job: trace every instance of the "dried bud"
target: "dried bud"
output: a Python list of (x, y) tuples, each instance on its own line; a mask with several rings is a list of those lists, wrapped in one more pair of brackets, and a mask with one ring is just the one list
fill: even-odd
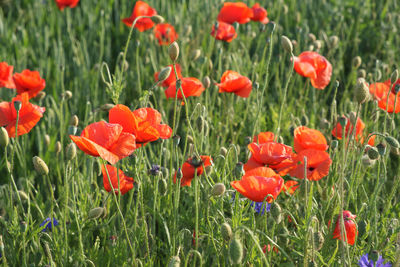
[(364, 78), (358, 78), (357, 81), (357, 83), (355, 87), (355, 96), (358, 103), (361, 104), (369, 100), (370, 97), (369, 88), (366, 83)]
[(398, 140), (391, 136), (386, 136), (385, 139), (386, 142), (391, 146), (395, 148), (400, 148), (400, 144), (399, 144)]
[(225, 192), (226, 188), (224, 184), (222, 183), (216, 183), (213, 187), (211, 192), (212, 196), (217, 197), (222, 196)]
[(159, 15), (154, 15), (150, 18), (155, 24), (159, 24), (164, 22), (165, 21), (163, 17)]
[(232, 231), (231, 226), (227, 223), (226, 222), (221, 225), (221, 234), (223, 238), (225, 241), (229, 241), (232, 237)]
[(165, 81), (170, 75), (172, 70), (173, 69), (169, 66), (168, 66), (164, 68), (159, 72), (158, 77), (158, 81), (161, 82)]
[(281, 38), (281, 45), (285, 51), (291, 54), (292, 54), (293, 50), (293, 46), (289, 38), (283, 35)]
[(173, 62), (177, 62), (176, 61), (179, 55), (179, 46), (177, 42), (175, 41), (169, 46), (168, 51), (170, 57)]
[(105, 214), (105, 209), (102, 207), (97, 207), (92, 209), (91, 209), (88, 214), (88, 218), (89, 220), (92, 219), (96, 219), (100, 218), (103, 214), (104, 212)]
[(71, 160), (74, 159), (77, 153), (77, 149), (75, 143), (73, 143), (71, 142), (66, 148), (66, 156), (67, 160)]
[(203, 83), (204, 88), (206, 88), (206, 89), (210, 87), (211, 82), (209, 77), (207, 76), (206, 75), (203, 79), (202, 83)]
[(398, 69), (396, 69), (391, 75), (391, 83), (394, 84), (395, 84), (398, 79), (399, 73)]
[(233, 264), (240, 264), (242, 260), (243, 256), (243, 247), (239, 239), (235, 238), (230, 242), (229, 247), (229, 252), (230, 258)]
[(62, 148), (61, 143), (60, 141), (57, 141), (55, 145), (55, 150), (56, 154), (59, 154), (60, 153)]
[(357, 56), (353, 58), (352, 64), (355, 69), (357, 69), (361, 66), (362, 62), (362, 60), (360, 56)]
[(34, 155), (33, 160), (34, 167), (36, 171), (39, 175), (47, 175), (49, 172), (48, 166), (46, 164), (40, 157)]
[(369, 158), (372, 160), (374, 160), (378, 159), (380, 155), (377, 149), (378, 148), (372, 147), (368, 150), (368, 152), (367, 153)]
[(108, 103), (107, 104), (103, 104), (100, 108), (102, 111), (107, 112), (113, 108), (114, 106), (114, 104)]
[(8, 133), (4, 127), (0, 127), (0, 145), (2, 148), (6, 148), (8, 146), (9, 142), (9, 138)]
[(73, 115), (70, 120), (69, 125), (77, 127), (79, 123), (79, 117), (78, 119), (77, 115)]
[(168, 263), (168, 267), (179, 267), (181, 262), (180, 258), (177, 256), (173, 256)]

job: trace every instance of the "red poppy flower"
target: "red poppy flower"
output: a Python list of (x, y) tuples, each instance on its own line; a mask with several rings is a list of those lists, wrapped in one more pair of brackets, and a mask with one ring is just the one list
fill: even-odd
[(13, 79), (17, 90), (17, 94), (21, 94), (25, 92), (27, 92), (29, 96), (29, 98), (32, 98), (36, 96), (40, 91), (44, 89), (46, 84), (44, 79), (41, 78), (39, 72), (37, 71), (31, 71), (27, 69), (20, 73), (16, 73), (13, 75)]
[[(355, 242), (355, 239), (358, 234), (357, 227), (356, 223), (353, 220), (357, 217), (350, 212), (351, 211), (344, 210), (343, 213), (343, 217), (345, 229), (347, 239), (347, 243), (352, 246)], [(338, 216), (333, 234), (333, 238), (336, 239), (343, 240), (341, 239), (340, 222), (340, 217)]]
[(291, 195), (293, 195), (295, 191), (296, 191), (299, 186), (297, 181), (292, 180), (285, 182), (285, 183), (283, 187), (283, 189), (286, 193), (287, 192)]
[[(365, 125), (361, 119), (359, 117), (357, 120), (355, 133), (352, 133), (354, 127), (353, 125), (347, 117), (347, 123), (345, 129), (345, 138), (347, 139), (349, 138), (351, 133), (355, 136), (356, 140), (361, 142), (362, 144), (363, 140), (363, 131), (365, 127)], [(333, 136), (340, 140), (343, 138), (343, 131), (342, 127), (339, 122), (338, 122), (335, 127), (331, 132)]]
[(0, 87), (4, 87), (12, 89), (16, 87), (12, 78), (13, 72), (13, 66), (8, 65), (6, 62), (0, 62)]
[(150, 108), (140, 108), (132, 112), (128, 107), (124, 105), (118, 104), (112, 108), (109, 112), (109, 122), (112, 123), (121, 125), (123, 128), (123, 132), (133, 134), (136, 138), (136, 146), (137, 148), (148, 143), (156, 140), (160, 138), (165, 139), (169, 139), (172, 133), (172, 129), (167, 125), (161, 124), (161, 114), (157, 110)]
[(249, 22), (250, 20), (253, 16), (253, 12), (245, 3), (241, 2), (225, 2), (219, 14), (218, 13), (217, 21), (232, 24), (235, 22), (242, 24)]
[(118, 124), (114, 124), (102, 121), (96, 122), (89, 125), (83, 130), (80, 137), (71, 135), (69, 136), (83, 152), (89, 155), (97, 157), (99, 156), (110, 163), (113, 164), (117, 163), (120, 159), (124, 158), (132, 154), (136, 148), (135, 136), (129, 133), (123, 132), (123, 127)]
[[(186, 98), (192, 96), (200, 96), (201, 94), (205, 89), (201, 81), (195, 78), (190, 77), (188, 78), (182, 78), (181, 80), (181, 84), (183, 92), (183, 93)], [(165, 91), (165, 94), (167, 98), (175, 98), (176, 92), (176, 81), (173, 81)], [(178, 90), (177, 98), (179, 99), (183, 98), (181, 90)]]
[(66, 7), (72, 8), (76, 7), (79, 2), (79, 0), (55, 0), (58, 7), (61, 11)]
[[(118, 169), (115, 167), (111, 165), (106, 165), (107, 173), (103, 165), (101, 165), (102, 172), (103, 176), (103, 183), (104, 187), (107, 192), (111, 192), (111, 191), (113, 187), (115, 193), (116, 195), (120, 191), (123, 196), (125, 194), (133, 188), (133, 184), (134, 182), (133, 178), (126, 176), (123, 171)], [(111, 181), (112, 187), (110, 185), (107, 174), (108, 171), (109, 176)], [(120, 185), (119, 190), (118, 189), (118, 184)], [(119, 177), (119, 181), (118, 183), (118, 179)], [(118, 175), (117, 173), (118, 170)]]
[(324, 57), (315, 52), (310, 51), (306, 51), (301, 53), (298, 57), (294, 57), (294, 68), (297, 73), (304, 77), (310, 78), (312, 86), (318, 89), (324, 89), (330, 82), (332, 71), (332, 67), (329, 61)]
[(19, 112), (18, 131), (18, 136), (28, 133), (37, 123), (43, 115), (45, 111), (45, 107), (40, 107), (29, 103), (29, 98), (27, 93), (23, 93), (20, 95), (18, 95), (12, 99), (12, 102), (0, 102), (0, 126), (5, 126), (9, 136), (13, 138), (15, 137), (16, 124), (17, 114), (14, 104), (17, 100), (21, 102), (21, 108)]
[(296, 177), (300, 179), (304, 179), (304, 157), (308, 158), (307, 159), (307, 179), (309, 180), (316, 181), (321, 179), (329, 174), (330, 164), (331, 166), (332, 161), (329, 156), (327, 152), (321, 150), (311, 149), (307, 149), (299, 152), (296, 157), (294, 157), (292, 162), (278, 171), (289, 171), (290, 176)]
[[(191, 182), (192, 180), (195, 176), (195, 172), (197, 169), (197, 176), (198, 176), (202, 175), (204, 171), (203, 167), (212, 166), (213, 162), (212, 163), (212, 158), (209, 156), (200, 156), (200, 160), (195, 160), (194, 158), (190, 158), (182, 165), (181, 169), (183, 176), (181, 179), (181, 186), (191, 186)], [(177, 173), (175, 173), (174, 178), (174, 183), (176, 183), (176, 177)]]
[(324, 136), (320, 131), (313, 129), (311, 129), (305, 126), (299, 126), (301, 127), (297, 127), (294, 131), (294, 149), (297, 153), (303, 150), (312, 148), (313, 149), (321, 150), (325, 151), (328, 147), (327, 142)]
[(154, 29), (154, 33), (156, 38), (158, 41), (159, 45), (169, 45), (173, 42), (178, 38), (178, 35), (175, 30), (173, 26), (167, 23), (163, 23), (165, 24), (157, 24)]
[(275, 137), (273, 132), (261, 132), (256, 136), (254, 136), (253, 141), (253, 142), (258, 143), (260, 144), (269, 142), (273, 142)]
[[(249, 199), (256, 202), (262, 202), (268, 195), (272, 195), (274, 199), (279, 195), (282, 189), (284, 181), (282, 178), (271, 169), (267, 167), (261, 167), (254, 169), (247, 172), (245, 174), (240, 180), (231, 182), (231, 186), (244, 196)], [(272, 197), (270, 196), (267, 198), (267, 202), (272, 203)]]
[(259, 5), (259, 3), (257, 3), (253, 5), (251, 9), (252, 9), (253, 15), (251, 18), (252, 21), (258, 21), (264, 24), (266, 24), (270, 21), (269, 20), (267, 16), (267, 12), (264, 8)]
[[(395, 90), (396, 85), (400, 84), (400, 79), (398, 80), (397, 80), (395, 84), (393, 84), (391, 89), (390, 90), (391, 83), (390, 79), (382, 83), (376, 83), (369, 85), (369, 90), (371, 95), (378, 101), (378, 105), (381, 109), (391, 113), (395, 112), (396, 113), (400, 112), (400, 93), (396, 94), (394, 88)], [(395, 103), (396, 101), (396, 107), (394, 107)], [(389, 98), (388, 100), (388, 96), (389, 94)]]
[(221, 21), (222, 22), (218, 22), (218, 27), (216, 32), (215, 29), (215, 25), (212, 26), (211, 36), (215, 37), (215, 39), (225, 41), (229, 43), (230, 42), (237, 37), (237, 34), (234, 27), (232, 25)]
[(217, 84), (220, 93), (223, 92), (233, 93), (239, 96), (246, 98), (250, 95), (252, 88), (252, 83), (249, 78), (245, 77), (234, 71), (229, 70), (224, 72), (221, 79), (221, 83)]
[[(131, 16), (127, 18), (122, 19), (122, 22), (126, 24), (128, 27), (132, 27), (132, 25), (135, 19), (140, 16), (153, 16), (157, 14), (156, 10), (148, 5), (148, 4), (142, 1), (137, 1), (133, 9)], [(153, 27), (154, 26), (154, 22), (149, 18), (141, 18), (136, 22), (135, 27), (136, 28), (141, 32), (145, 31)]]
[[(272, 251), (271, 250), (271, 247), (268, 243), (268, 247), (267, 245), (264, 245), (263, 249), (262, 249), (264, 253), (265, 255), (266, 253), (268, 248), (268, 252)], [(273, 248), (272, 248), (274, 252), (278, 253), (279, 251), (279, 249), (277, 247), (273, 246)]]
[[(176, 81), (176, 77), (175, 72), (173, 68), (173, 66), (172, 64), (167, 66), (171, 67), (171, 72), (167, 79), (162, 82), (161, 86), (164, 87), (169, 87), (170, 84)], [(181, 70), (181, 66), (179, 64), (175, 64), (177, 74), (179, 78), (182, 78)], [(158, 80), (159, 71), (154, 74), (155, 81), (157, 82)]]

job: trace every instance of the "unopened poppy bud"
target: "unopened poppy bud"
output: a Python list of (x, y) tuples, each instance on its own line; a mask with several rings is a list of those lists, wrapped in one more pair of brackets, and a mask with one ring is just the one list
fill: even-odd
[(331, 36), (329, 39), (330, 45), (332, 47), (336, 47), (339, 41), (339, 40), (338, 36), (334, 35), (335, 36)]
[(108, 104), (103, 104), (100, 108), (102, 111), (107, 112), (112, 109), (115, 105), (110, 103), (106, 103)]
[(221, 225), (221, 235), (225, 241), (229, 241), (232, 237), (232, 231), (231, 226), (227, 223), (226, 222)]
[(34, 155), (33, 160), (34, 167), (36, 171), (39, 175), (47, 175), (49, 172), (48, 166), (46, 164), (40, 157)]
[(72, 142), (67, 146), (66, 151), (66, 156), (67, 160), (71, 160), (74, 159), (77, 153), (77, 149), (75, 143), (72, 143)]
[(291, 40), (293, 47), (296, 47), (298, 44), (296, 40)]
[(36, 101), (40, 101), (45, 98), (46, 94), (44, 91), (40, 91), (34, 98)]
[(45, 134), (44, 137), (44, 142), (46, 146), (49, 146), (50, 142), (50, 136), (47, 134)]
[(399, 144), (398, 140), (391, 136), (387, 136), (386, 135), (385, 140), (391, 147), (398, 148), (400, 148), (400, 144)]
[(198, 59), (201, 55), (201, 51), (200, 49), (196, 49), (192, 51), (191, 55), (191, 59), (194, 61)]
[(369, 90), (369, 88), (366, 83), (364, 78), (358, 78), (357, 81), (355, 88), (355, 93), (356, 101), (360, 104), (361, 104), (369, 100), (370, 95)]
[(210, 78), (207, 76), (205, 76), (202, 81), (204, 88), (206, 88), (206, 89), (210, 87), (211, 83)]
[(376, 69), (375, 72), (375, 80), (380, 80), (382, 77), (382, 73), (380, 69)]
[(203, 117), (201, 116), (200, 115), (197, 119), (196, 124), (197, 122), (197, 126), (200, 132), (201, 132), (204, 130), (204, 126), (205, 122), (204, 124), (205, 121)]
[(71, 135), (76, 135), (78, 128), (75, 126), (70, 125), (68, 128), (68, 134)]
[(277, 224), (280, 224), (282, 221), (282, 210), (280, 206), (277, 202), (274, 202), (271, 206), (271, 207), (270, 211), (272, 216), (275, 220)]
[(380, 155), (380, 156), (384, 156), (386, 153), (386, 145), (382, 143), (379, 143), (376, 147)]
[(231, 260), (233, 264), (239, 264), (242, 262), (243, 254), (243, 248), (242, 244), (239, 239), (235, 238), (230, 242), (229, 247), (229, 255)]
[(393, 90), (395, 94), (399, 94), (398, 93), (400, 90), (400, 84), (395, 84), (394, 89), (395, 90)]
[(315, 47), (317, 50), (318, 50), (322, 48), (322, 41), (321, 40), (317, 40), (313, 43)]
[(22, 106), (22, 102), (20, 101), (14, 101), (14, 107), (16, 111), (20, 111), (20, 110)]
[(23, 191), (22, 190), (18, 190), (19, 197), (23, 200), (28, 200), (29, 198), (27, 194)]
[(166, 148), (165, 147), (162, 149), (162, 153), (165, 159), (168, 160), (169, 160), (170, 156), (170, 151)]
[(71, 91), (67, 90), (62, 94), (62, 97), (67, 100), (71, 99), (73, 95)]
[(292, 54), (293, 50), (293, 46), (289, 38), (283, 35), (282, 37), (281, 35), (281, 45), (285, 51), (291, 54)]
[(348, 117), (351, 124), (355, 125), (356, 123), (356, 116), (357, 116), (356, 112), (353, 111), (349, 113), (348, 114), (347, 118)]
[(368, 150), (368, 152), (367, 153), (369, 158), (372, 160), (375, 160), (379, 158), (379, 153), (377, 149), (378, 148), (372, 147)]
[(181, 138), (179, 135), (174, 135), (173, 138), (172, 137), (175, 146), (178, 146), (180, 142)]
[(282, 6), (283, 10), (283, 14), (287, 14), (289, 10), (288, 6), (285, 4)]
[(182, 179), (183, 175), (181, 168), (179, 168), (177, 172), (176, 177), (178, 179)]
[(70, 120), (69, 125), (77, 127), (79, 123), (79, 119), (77, 115), (73, 115)]
[(194, 144), (194, 140), (192, 136), (188, 135), (187, 136), (187, 142), (190, 144)]
[(6, 148), (8, 146), (9, 142), (9, 137), (8, 133), (4, 127), (0, 127), (0, 145), (2, 148)]
[(164, 68), (159, 72), (158, 76), (158, 80), (160, 83), (164, 81), (170, 76), (172, 69), (170, 66), (168, 66)]
[(168, 263), (168, 267), (179, 267), (181, 262), (180, 258), (177, 256), (173, 256)]
[(211, 192), (212, 196), (217, 197), (222, 196), (225, 192), (226, 188), (224, 184), (222, 183), (216, 183), (213, 187)]
[(253, 89), (258, 90), (259, 88), (259, 83), (258, 82), (254, 82), (253, 85)]
[(363, 155), (361, 159), (362, 165), (366, 167), (367, 167), (371, 166), (375, 164), (375, 160), (371, 160), (368, 156), (369, 155)]
[(62, 148), (61, 143), (60, 141), (57, 141), (55, 145), (55, 150), (56, 154), (59, 154), (60, 153)]
[(364, 78), (365, 80), (366, 76), (366, 72), (365, 69), (359, 69), (357, 72), (357, 77), (360, 78)]
[(398, 148), (392, 147), (391, 145), (390, 150), (390, 152), (391, 154), (396, 156), (400, 156), (400, 149)]
[(155, 24), (159, 24), (164, 22), (165, 20), (162, 16), (158, 15), (154, 15), (150, 18)]
[(353, 58), (352, 64), (355, 69), (357, 69), (361, 66), (362, 62), (362, 60), (360, 56), (357, 56)]
[(226, 157), (228, 151), (227, 150), (225, 147), (221, 147), (220, 150), (220, 155), (223, 155), (221, 156)]
[(316, 41), (316, 37), (313, 33), (309, 33), (308, 36), (308, 37), (311, 42), (315, 42)]
[(105, 210), (103, 207), (98, 207), (91, 209), (88, 213), (88, 218), (89, 220), (93, 219), (97, 219), (101, 217), (103, 214)]
[(234, 174), (234, 177), (238, 178), (243, 176), (245, 172), (244, 171), (243, 163), (242, 162), (238, 162), (235, 167), (233, 174)]
[(301, 125), (305, 126), (308, 125), (309, 121), (308, 116), (305, 114), (303, 114), (301, 118)]
[(322, 129), (328, 129), (330, 126), (330, 122), (326, 119), (324, 118), (320, 120), (319, 127)]
[(335, 150), (338, 146), (338, 141), (336, 140), (332, 140), (331, 145), (332, 149)]
[(391, 75), (391, 83), (394, 84), (395, 84), (398, 79), (399, 73), (398, 69), (396, 69)]
[(179, 55), (179, 46), (177, 42), (175, 41), (169, 46), (168, 51), (170, 58), (173, 62), (177, 62), (176, 61)]
[(347, 124), (347, 120), (348, 121), (346, 117), (342, 116), (338, 118), (338, 121), (342, 128), (345, 128)]

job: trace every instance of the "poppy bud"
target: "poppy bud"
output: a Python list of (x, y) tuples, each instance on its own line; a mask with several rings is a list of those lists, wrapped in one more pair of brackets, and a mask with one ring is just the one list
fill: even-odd
[(70, 120), (69, 125), (77, 127), (79, 123), (79, 117), (78, 119), (77, 115), (73, 115)]
[(319, 127), (322, 129), (328, 129), (330, 126), (330, 122), (326, 119), (324, 118), (320, 120)]
[(248, 136), (246, 136), (244, 140), (244, 142), (246, 146), (250, 144), (252, 141), (252, 137)]
[(176, 177), (178, 179), (182, 179), (183, 175), (181, 168), (179, 168), (177, 172)]
[(88, 214), (88, 218), (89, 220), (93, 219), (97, 219), (101, 217), (105, 211), (106, 210), (102, 207), (97, 207), (92, 209), (91, 209)]
[(60, 141), (57, 141), (55, 145), (55, 150), (56, 154), (59, 154), (60, 153), (62, 148), (61, 143)]
[(225, 192), (226, 188), (224, 184), (222, 183), (218, 183), (214, 185), (211, 192), (212, 196), (217, 197), (222, 196)]
[(50, 136), (47, 134), (45, 134), (44, 137), (44, 142), (46, 146), (49, 146), (50, 142)]
[(107, 112), (112, 109), (115, 105), (110, 103), (106, 104), (103, 104), (100, 108), (102, 111)]
[(159, 72), (158, 77), (158, 82), (160, 83), (164, 81), (170, 76), (172, 69), (170, 66), (168, 66), (164, 68)]
[(165, 20), (162, 16), (158, 15), (152, 15), (150, 19), (156, 24), (160, 24), (164, 22)]
[(321, 40), (317, 40), (313, 43), (314, 45), (317, 50), (321, 49), (322, 45), (322, 41)]
[(363, 155), (361, 161), (363, 165), (363, 166), (367, 167), (372, 166), (375, 164), (375, 160), (371, 160), (368, 156), (369, 155)]
[(195, 61), (201, 56), (201, 51), (200, 49), (196, 49), (192, 51), (191, 56), (192, 60)]
[(175, 146), (178, 146), (180, 142), (181, 137), (178, 135), (174, 135), (172, 138)]
[(235, 167), (235, 168), (233, 172), (235, 178), (239, 178), (243, 176), (245, 172), (244, 169), (243, 164), (242, 162), (238, 162)]
[(378, 148), (372, 147), (368, 150), (368, 152), (367, 153), (369, 158), (372, 160), (374, 160), (378, 159), (380, 154), (379, 153), (377, 149)]
[(391, 136), (387, 136), (386, 135), (385, 140), (388, 144), (394, 148), (400, 148), (400, 144), (399, 144), (398, 140)]
[(227, 223), (226, 222), (221, 225), (221, 234), (223, 238), (225, 241), (229, 241), (232, 237), (232, 231), (231, 226)]
[(68, 128), (68, 134), (71, 135), (76, 135), (78, 128), (75, 126), (70, 125)]
[(338, 146), (338, 141), (336, 140), (332, 140), (331, 145), (332, 149), (335, 150)]
[(366, 76), (366, 71), (363, 69), (359, 69), (357, 72), (357, 77), (360, 78), (364, 78), (365, 80)]
[(384, 156), (386, 153), (386, 145), (382, 143), (379, 143), (376, 147), (380, 155), (380, 156)]
[(36, 101), (40, 101), (45, 98), (46, 94), (44, 91), (40, 91), (34, 98)]
[(272, 216), (275, 220), (277, 224), (280, 224), (282, 221), (282, 210), (279, 204), (275, 202), (271, 207), (270, 211)]
[(308, 36), (308, 37), (311, 42), (315, 42), (316, 41), (316, 37), (313, 33), (309, 33)]
[(382, 77), (382, 73), (380, 69), (376, 69), (375, 72), (375, 80), (380, 80)]
[(201, 116), (198, 117), (196, 123), (197, 121), (197, 126), (200, 132), (202, 132), (204, 129), (204, 123), (205, 125), (204, 121), (205, 122), (203, 117)]
[(322, 247), (324, 243), (324, 237), (322, 233), (323, 232), (318, 231), (314, 233), (313, 234), (313, 242), (314, 250), (319, 251)]
[(188, 135), (187, 136), (187, 142), (190, 144), (194, 144), (194, 140), (192, 136)]
[(283, 14), (287, 14), (289, 10), (288, 6), (285, 4), (282, 6), (283, 10)]
[(285, 51), (291, 54), (292, 54), (293, 50), (293, 46), (289, 38), (283, 35), (282, 37), (281, 35), (281, 45)]
[(296, 40), (291, 40), (293, 47), (296, 47), (298, 44)]
[(353, 111), (349, 113), (347, 117), (349, 118), (351, 124), (355, 125), (356, 123), (356, 118), (357, 114)]
[(243, 247), (239, 239), (235, 238), (230, 242), (229, 247), (229, 252), (230, 258), (233, 264), (240, 264), (242, 260), (243, 256)]
[(77, 149), (75, 143), (72, 143), (72, 142), (67, 146), (66, 151), (66, 156), (67, 160), (71, 160), (74, 159), (77, 153)]
[(331, 36), (329, 39), (330, 45), (332, 47), (336, 47), (339, 41), (339, 40), (338, 36), (334, 35), (335, 36)]
[(341, 127), (345, 129), (345, 128), (347, 124), (347, 118), (344, 116), (342, 116), (338, 118), (338, 121), (341, 126)]
[(18, 190), (19, 197), (23, 200), (28, 200), (29, 198), (27, 194), (23, 191), (22, 190)]
[(47, 175), (49, 172), (48, 166), (46, 164), (40, 157), (34, 155), (33, 160), (34, 167), (36, 171), (39, 175)]
[(173, 62), (177, 62), (176, 61), (179, 55), (179, 46), (175, 40), (170, 46), (169, 45), (168, 51), (170, 58)]
[(369, 88), (366, 83), (364, 78), (358, 78), (357, 81), (357, 83), (355, 87), (355, 93), (356, 101), (360, 104), (361, 104), (369, 100), (370, 97)]
[(17, 112), (20, 110), (22, 106), (22, 102), (20, 101), (14, 101), (14, 107)]
[(225, 147), (221, 147), (220, 150), (220, 155), (223, 155), (221, 156), (226, 157), (228, 151), (227, 150)]
[(6, 148), (8, 146), (9, 142), (9, 138), (8, 133), (4, 127), (0, 127), (0, 145), (2, 148)]
[(73, 95), (71, 91), (67, 90), (63, 93), (62, 92), (62, 97), (67, 100), (71, 99)]
[(390, 79), (392, 84), (395, 84), (398, 79), (399, 73), (398, 69), (396, 69), (391, 75), (391, 79)]
[(209, 77), (207, 76), (206, 75), (203, 79), (202, 84), (203, 82), (203, 85), (206, 89), (210, 87), (211, 82)]
[(353, 58), (352, 64), (355, 69), (357, 69), (361, 66), (362, 62), (362, 60), (360, 56), (357, 56)]
[(180, 258), (177, 256), (173, 256), (168, 263), (168, 267), (179, 267), (181, 262)]

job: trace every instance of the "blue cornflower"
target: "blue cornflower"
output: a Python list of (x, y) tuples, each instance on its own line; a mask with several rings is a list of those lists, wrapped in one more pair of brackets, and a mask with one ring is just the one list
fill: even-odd
[[(264, 202), (252, 202), (250, 206), (253, 207), (254, 205), (254, 210), (258, 213), (262, 215), (264, 215), (264, 211), (269, 212), (271, 208), (271, 204), (270, 204), (266, 202), (264, 206), (263, 203)], [(262, 211), (261, 209), (262, 207)]]
[(375, 264), (374, 264), (373, 260), (369, 260), (368, 255), (368, 253), (364, 254), (366, 255), (361, 256), (361, 257), (358, 263), (360, 267), (390, 267), (392, 266), (391, 263), (385, 263), (384, 265), (384, 260), (381, 255), (379, 257)]
[(52, 231), (52, 225), (56, 226), (59, 225), (59, 222), (55, 219), (54, 218), (51, 224), (51, 220), (50, 218), (46, 218), (40, 225), (42, 228), (44, 225), (44, 230), (43, 228), (42, 232), (48, 231), (46, 230), (51, 231)]
[(148, 173), (151, 175), (155, 176), (159, 174), (161, 170), (162, 167), (156, 164), (152, 164), (151, 169), (149, 169)]

